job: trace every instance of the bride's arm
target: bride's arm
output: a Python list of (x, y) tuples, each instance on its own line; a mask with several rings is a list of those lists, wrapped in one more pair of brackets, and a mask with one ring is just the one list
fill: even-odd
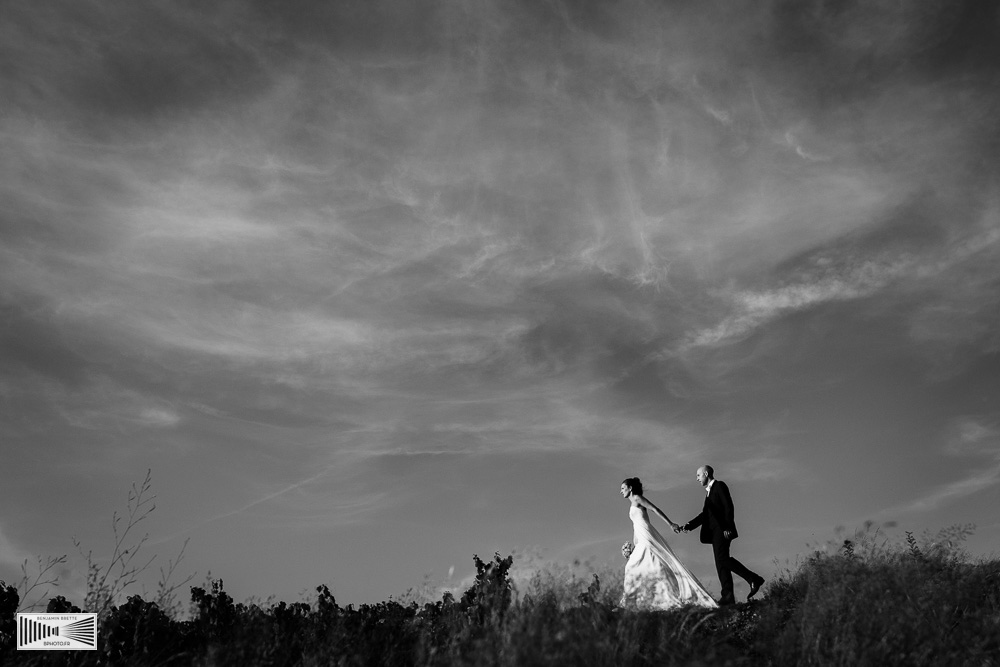
[(643, 496), (639, 496), (638, 499), (639, 504), (654, 512), (674, 529), (676, 530), (679, 526), (670, 520), (665, 513), (654, 504)]

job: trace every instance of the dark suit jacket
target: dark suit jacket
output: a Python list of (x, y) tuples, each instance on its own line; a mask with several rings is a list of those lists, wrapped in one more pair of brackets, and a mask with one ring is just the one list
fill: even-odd
[(723, 531), (727, 530), (731, 531), (730, 539), (735, 539), (738, 535), (734, 518), (734, 505), (727, 485), (716, 478), (706, 498), (702, 512), (683, 527), (687, 530), (692, 530), (700, 525), (700, 542), (708, 544), (723, 539)]

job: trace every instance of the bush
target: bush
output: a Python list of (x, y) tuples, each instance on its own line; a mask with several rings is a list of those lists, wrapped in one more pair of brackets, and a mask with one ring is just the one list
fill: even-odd
[(4, 581), (0, 580), (0, 662), (3, 662), (7, 655), (15, 650), (15, 634), (16, 628), (15, 623), (16, 613), (19, 607), (20, 597), (16, 587), (7, 585)]
[(1000, 607), (997, 603), (997, 562), (972, 564), (958, 560), (947, 551), (929, 555), (923, 552), (896, 551), (862, 559), (845, 551), (843, 555), (813, 557), (791, 579), (770, 587), (766, 617), (761, 622), (758, 631), (767, 625), (773, 645), (768, 649), (779, 662), (804, 665), (838, 664), (875, 665), (956, 664), (989, 664), (988, 658), (997, 654), (996, 624), (1000, 617)]

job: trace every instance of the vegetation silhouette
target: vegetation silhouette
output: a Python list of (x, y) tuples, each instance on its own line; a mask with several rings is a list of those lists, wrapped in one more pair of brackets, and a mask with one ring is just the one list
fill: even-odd
[[(0, 580), (0, 665), (216, 665), (283, 667), (297, 665), (596, 665), (747, 665), (1000, 665), (1000, 559), (971, 559), (962, 546), (974, 527), (956, 526), (918, 538), (908, 531), (904, 542), (894, 542), (869, 524), (852, 536), (813, 550), (807, 558), (780, 570), (763, 591), (761, 600), (719, 609), (690, 607), (667, 611), (650, 611), (620, 606), (622, 587), (617, 566), (585, 578), (559, 564), (537, 570), (527, 583), (516, 584), (512, 577), (513, 555), (485, 561), (474, 555), (476, 578), (458, 599), (450, 590), (402, 603), (397, 600), (341, 607), (326, 584), (318, 586), (310, 599), (292, 603), (237, 603), (225, 590), (221, 579), (190, 587), (190, 605), (185, 614), (165, 576), (177, 566), (172, 560), (153, 601), (122, 593), (145, 565), (133, 560), (146, 537), (125, 547), (130, 530), (148, 511), (149, 475), (131, 492), (125, 528), (116, 529), (110, 565), (98, 566), (87, 551), (88, 585), (82, 611), (99, 613), (98, 646), (96, 651), (16, 651), (15, 615), (24, 605), (23, 594), (56, 582), (50, 570), (64, 559), (39, 560), (39, 573), (11, 586)], [(46, 612), (78, 612), (82, 609), (61, 595), (47, 599)]]
[[(818, 551), (772, 580), (760, 601), (717, 610), (691, 608), (668, 611), (648, 611), (620, 608), (597, 576), (570, 600), (565, 587), (535, 588), (532, 594), (518, 595), (511, 580), (512, 555), (484, 561), (475, 556), (476, 580), (458, 599), (448, 591), (434, 602), (403, 604), (393, 601), (340, 607), (327, 586), (319, 586), (310, 601), (261, 605), (236, 603), (218, 579), (207, 588), (190, 587), (190, 616), (183, 619), (136, 595), (109, 610), (99, 627), (98, 651), (82, 652), (14, 651), (14, 616), (18, 603), (18, 588), (0, 583), (0, 663), (12, 665), (343, 665), (693, 665), (995, 665), (1000, 654), (1000, 560), (971, 560), (960, 546), (970, 527), (954, 527), (919, 541), (909, 532), (905, 544), (894, 544), (870, 531), (843, 542), (838, 550)], [(73, 611), (77, 608), (61, 596), (49, 600), (47, 611)]]

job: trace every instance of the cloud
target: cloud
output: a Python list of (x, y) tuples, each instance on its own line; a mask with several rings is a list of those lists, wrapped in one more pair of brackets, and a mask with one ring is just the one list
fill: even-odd
[[(628, 414), (578, 401), (566, 384), (550, 382), (542, 386), (526, 385), (519, 395), (502, 393), (475, 401), (409, 398), (406, 409), (386, 408), (377, 412), (378, 418), (348, 436), (338, 449), (343, 454), (351, 453), (358, 458), (343, 462), (346, 470), (359, 471), (364, 462), (373, 459), (425, 456), (458, 457), (470, 460), (498, 460), (542, 454), (565, 456), (620, 470), (640, 471), (652, 488), (666, 489), (688, 483), (690, 473), (707, 456), (710, 449), (702, 434), (684, 426)], [(767, 475), (780, 477), (785, 469), (775, 463)], [(441, 460), (441, 466), (451, 466), (451, 461)]]
[(954, 419), (950, 426), (944, 451), (957, 456), (984, 455), (988, 457), (997, 457), (1000, 461), (1000, 424), (994, 419), (990, 419), (977, 416), (963, 416)]
[(142, 409), (139, 416), (140, 422), (146, 425), (161, 427), (168, 427), (177, 425), (181, 419), (179, 415), (174, 411), (162, 408), (151, 407)]
[(880, 512), (884, 516), (894, 516), (898, 514), (918, 514), (932, 511), (961, 499), (983, 491), (1000, 483), (1000, 431), (995, 418), (976, 416), (963, 416), (953, 419), (948, 426), (943, 451), (952, 456), (967, 458), (974, 457), (979, 460), (977, 467), (971, 471), (966, 472), (962, 478), (933, 488), (916, 499)]
[(168, 428), (177, 426), (182, 420), (181, 413), (157, 397), (147, 395), (128, 388), (106, 377), (93, 376), (82, 391), (70, 390), (50, 384), (46, 385), (35, 385), (34, 390), (43, 394), (63, 420), (71, 427), (95, 431), (135, 432), (143, 428)]
[[(786, 453), (753, 436), (775, 407), (788, 409), (804, 465), (814, 424), (793, 409), (803, 386), (818, 394), (843, 383), (859, 360), (816, 343), (830, 321), (810, 315), (836, 310), (850, 326), (835, 331), (852, 354), (878, 336), (913, 369), (928, 358), (951, 370), (999, 345), (995, 327), (998, 224), (995, 185), (995, 72), (978, 59), (994, 53), (990, 22), (976, 3), (826, 3), (712, 2), (432, 2), (406, 7), (380, 0), (350, 8), (339, 3), (106, 4), (83, 0), (58, 6), (19, 4), (2, 25), (4, 112), (0, 119), (0, 391), (13, 470), (38, 471), (38, 451), (59, 454), (47, 473), (86, 498), (99, 498), (106, 480), (138, 462), (163, 461), (186, 492), (190, 527), (255, 521), (332, 527), (371, 520), (424, 490), (402, 487), (427, 460), (451, 471), (546, 456), (638, 471), (662, 488), (689, 482), (690, 469), (717, 455), (736, 478), (770, 481), (802, 473)], [(955, 452), (990, 458), (992, 421), (977, 416), (946, 431)], [(928, 493), (931, 505), (974, 491), (992, 478), (982, 471)], [(967, 413), (969, 389), (936, 404), (944, 419)], [(385, 470), (401, 479), (398, 495), (370, 491)], [(843, 399), (822, 411), (845, 408), (845, 421), (870, 424)], [(739, 383), (728, 382), (736, 365), (749, 371)]]
[(25, 560), (31, 560), (32, 556), (27, 551), (10, 540), (5, 533), (2, 527), (0, 527), (0, 565), (9, 570), (15, 568), (20, 569)]
[(200, 528), (246, 514), (255, 509), (260, 510), (261, 516), (282, 517), (282, 521), (315, 526), (319, 524), (329, 528), (343, 526), (363, 520), (369, 514), (385, 507), (387, 503), (387, 494), (383, 492), (360, 492), (356, 481), (351, 480), (349, 472), (344, 469), (344, 458), (351, 458), (350, 452), (337, 454), (338, 463), (327, 465), (318, 472), (276, 489), (268, 491), (236, 508), (201, 518), (166, 536), (158, 538), (150, 543), (152, 547), (189, 535)]
[(907, 503), (883, 511), (879, 514), (887, 516), (894, 516), (898, 514), (918, 514), (932, 511), (960, 499), (975, 494), (995, 485), (1000, 479), (1000, 464), (995, 464), (975, 472), (962, 479), (936, 488), (930, 493)]
[(779, 451), (765, 448), (760, 453), (741, 460), (737, 459), (726, 463), (726, 475), (731, 478), (755, 482), (769, 482), (801, 476), (802, 472), (799, 466), (794, 463)]
[[(990, 206), (969, 231), (954, 233), (958, 238), (943, 245), (931, 245), (922, 241), (912, 248), (892, 240), (893, 247), (878, 239), (881, 231), (866, 232), (867, 238), (853, 235), (810, 253), (790, 268), (776, 272), (774, 279), (784, 284), (764, 290), (722, 290), (715, 296), (728, 302), (733, 313), (726, 316), (716, 325), (691, 332), (685, 342), (685, 347), (713, 346), (740, 340), (777, 317), (790, 313), (806, 310), (826, 303), (863, 299), (900, 285), (902, 290), (916, 288), (967, 262), (979, 262), (982, 254), (994, 255), (1000, 246), (1000, 228), (995, 207)], [(968, 290), (968, 284), (954, 286), (959, 290)]]
[(737, 314), (728, 316), (716, 326), (692, 333), (686, 345), (692, 347), (710, 346), (741, 339), (764, 324), (781, 315), (809, 308), (828, 302), (856, 299), (871, 295), (903, 275), (912, 261), (902, 260), (894, 264), (871, 262), (850, 271), (841, 276), (821, 277), (813, 281), (789, 285), (766, 291), (740, 291), (731, 296)]

